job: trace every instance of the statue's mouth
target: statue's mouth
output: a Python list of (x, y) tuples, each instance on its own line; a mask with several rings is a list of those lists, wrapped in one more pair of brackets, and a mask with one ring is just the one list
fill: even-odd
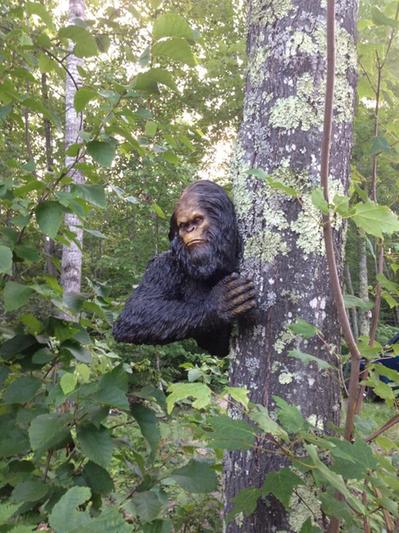
[(203, 239), (195, 239), (188, 241), (186, 245), (188, 248), (202, 244), (204, 244), (207, 242)]

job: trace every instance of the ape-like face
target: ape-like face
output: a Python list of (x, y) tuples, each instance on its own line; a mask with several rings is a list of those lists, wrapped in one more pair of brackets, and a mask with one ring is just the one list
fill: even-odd
[(221, 187), (207, 180), (201, 180), (196, 182), (183, 191), (172, 217), (169, 237), (171, 241), (172, 250), (178, 258), (181, 264), (190, 277), (204, 280), (225, 275), (232, 272), (237, 268), (238, 252), (238, 235), (233, 204)]
[(187, 248), (191, 250), (196, 247), (206, 244), (208, 241), (208, 236), (207, 232), (211, 222), (206, 211), (200, 207), (198, 194), (189, 193), (182, 196), (176, 209), (175, 214), (179, 237)]

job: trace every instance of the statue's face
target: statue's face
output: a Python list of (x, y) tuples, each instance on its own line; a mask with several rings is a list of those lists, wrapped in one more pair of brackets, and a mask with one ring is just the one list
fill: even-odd
[(200, 207), (199, 203), (198, 194), (188, 192), (182, 196), (177, 207), (175, 215), (179, 236), (185, 247), (191, 251), (196, 248), (201, 247), (209, 242), (208, 230), (210, 226), (210, 221), (209, 216), (204, 209)]

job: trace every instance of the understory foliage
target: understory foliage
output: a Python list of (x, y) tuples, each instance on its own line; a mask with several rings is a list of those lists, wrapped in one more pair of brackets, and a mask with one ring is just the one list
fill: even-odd
[[(120, 303), (140, 277), (149, 258), (167, 247), (167, 217), (179, 192), (202, 167), (211, 145), (228, 138), (240, 120), (244, 50), (242, 18), (229, 1), (121, 2), (118, 9), (110, 3), (88, 2), (88, 18), (69, 25), (56, 3), (6, 1), (0, 8), (0, 156), (0, 266), (2, 291), (0, 365), (0, 531), (19, 533), (49, 528), (58, 533), (221, 531), (222, 500), (218, 490), (224, 450), (260, 448), (287, 457), (287, 468), (267, 475), (263, 486), (246, 489), (237, 496), (234, 510), (226, 519), (239, 521), (254, 510), (258, 499), (271, 493), (293, 512), (293, 530), (305, 532), (321, 531), (331, 517), (340, 517), (346, 531), (362, 531), (366, 522), (374, 531), (393, 531), (398, 518), (399, 482), (397, 475), (399, 452), (397, 441), (378, 427), (387, 421), (359, 413), (354, 444), (342, 440), (340, 428), (317, 428), (297, 408), (276, 397), (277, 412), (272, 414), (248, 401), (248, 390), (227, 387), (226, 362), (203, 354), (189, 342), (162, 347), (117, 346), (109, 333)], [(396, 2), (387, 2), (383, 9), (365, 6), (361, 22), (360, 58), (364, 67), (360, 81), (354, 181), (349, 196), (336, 196), (328, 206), (317, 188), (312, 195), (315, 207), (350, 221), (350, 240), (358, 230), (368, 237), (370, 264), (375, 254), (374, 238), (386, 243), (388, 269), (376, 279), (383, 287), (385, 329), (371, 348), (366, 337), (359, 340), (360, 351), (369, 363), (368, 387), (386, 402), (383, 411), (395, 423), (397, 371), (372, 363), (382, 353), (398, 303), (396, 194), (398, 158), (397, 143), (397, 27)], [(84, 234), (83, 292), (64, 297), (59, 281), (61, 247), (75, 238), (62, 223), (67, 212), (78, 214)], [(74, 43), (74, 54), (83, 59), (74, 105), (83, 118), (80, 139), (65, 152), (63, 143), (64, 91), (69, 40)], [(392, 33), (391, 51), (383, 79), (380, 133), (373, 137), (372, 93), (367, 85), (375, 83), (375, 55), (383, 56)], [(379, 204), (367, 199), (368, 161), (373, 154), (380, 159)], [(340, 379), (341, 374), (310, 354), (294, 351), (289, 354)], [(73, 165), (86, 177), (85, 185), (72, 185), (64, 164), (65, 154), (76, 158)], [(307, 338), (324, 333), (302, 320), (292, 326), (292, 335)], [(346, 295), (347, 308), (368, 306), (354, 295)], [(274, 181), (275, 188), (300, 200), (300, 193)], [(349, 257), (356, 290), (355, 260)], [(73, 321), (61, 320), (62, 312), (73, 316)]]

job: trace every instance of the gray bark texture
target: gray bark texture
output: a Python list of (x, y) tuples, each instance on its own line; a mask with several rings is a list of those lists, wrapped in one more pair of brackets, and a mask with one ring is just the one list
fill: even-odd
[[(339, 422), (340, 401), (338, 373), (334, 370), (320, 370), (316, 364), (306, 365), (287, 354), (295, 348), (336, 365), (340, 342), (340, 330), (329, 282), (320, 214), (311, 201), (311, 191), (320, 185), (320, 155), (323, 121), (326, 66), (326, 3), (319, 0), (249, 0), (247, 53), (248, 63), (243, 121), (239, 135), (233, 181), (234, 197), (243, 244), (242, 273), (254, 279), (259, 292), (258, 305), (259, 311), (254, 321), (242, 321), (232, 341), (230, 375), (231, 385), (248, 387), (251, 401), (267, 406), (272, 415), (275, 410), (273, 395), (278, 395), (299, 408), (306, 419), (321, 431)], [(333, 136), (330, 171), (330, 197), (347, 192), (351, 148), (356, 62), (354, 37), (358, 0), (337, 0), (337, 57)], [(225, 457), (225, 513), (232, 511), (234, 498), (244, 487), (261, 487), (268, 472), (278, 470), (286, 462), (277, 456), (263, 453), (259, 447), (251, 451), (227, 453)], [(292, 512), (286, 512), (275, 499), (260, 500), (254, 514), (247, 518), (240, 515), (226, 525), (226, 532), (255, 532), (298, 531), (310, 512), (302, 500), (292, 497)], [(316, 325), (322, 334), (306, 340), (294, 335), (289, 327), (300, 318)], [(341, 266), (345, 224), (338, 217), (334, 222), (337, 259)], [(280, 189), (282, 185), (298, 190), (298, 199)], [(250, 169), (262, 169), (270, 179), (249, 173)]]
[[(79, 226), (82, 224), (76, 214), (67, 213), (65, 216), (65, 223), (69, 230), (75, 234), (75, 239), (71, 242), (69, 246), (63, 246), (62, 257), (61, 283), (64, 289), (64, 293), (80, 292), (81, 282), (83, 231)], [(66, 149), (72, 144), (79, 142), (79, 132), (82, 126), (82, 114), (76, 112), (74, 106), (74, 96), (80, 83), (80, 76), (78, 71), (78, 67), (83, 61), (71, 53), (67, 59), (66, 92), (65, 96), (66, 106), (65, 137), (65, 145)], [(83, 19), (85, 14), (85, 7), (84, 0), (69, 0), (69, 23), (74, 25), (76, 18)], [(73, 167), (74, 157), (67, 156), (65, 160), (65, 164), (67, 168), (71, 168), (68, 174), (75, 183), (81, 184), (85, 181), (83, 175)]]

